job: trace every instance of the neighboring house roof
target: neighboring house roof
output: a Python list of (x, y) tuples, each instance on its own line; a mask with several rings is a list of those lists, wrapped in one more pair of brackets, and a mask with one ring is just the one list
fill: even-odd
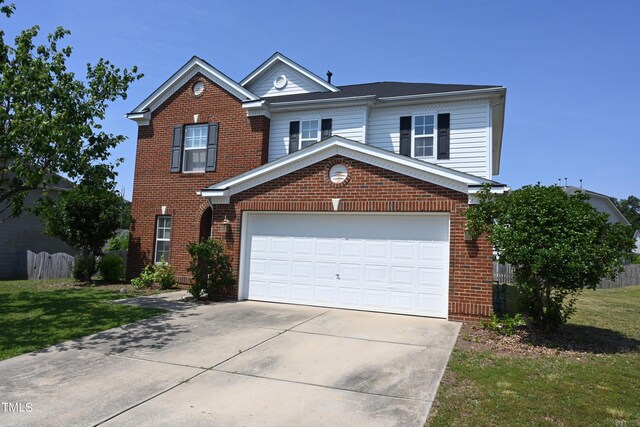
[(562, 188), (567, 194), (571, 195), (577, 192), (582, 192), (586, 194), (591, 198), (588, 201), (595, 209), (609, 215), (609, 221), (613, 223), (621, 223), (624, 225), (630, 225), (629, 221), (625, 218), (612, 201), (609, 196), (573, 186), (566, 186)]
[(371, 83), (338, 86), (339, 92), (318, 92), (268, 97), (268, 102), (272, 104), (286, 102), (337, 99), (344, 98), (368, 96), (372, 96), (379, 99), (405, 97), (420, 95), (442, 94), (456, 92), (464, 92), (491, 89), (505, 89), (501, 86), (472, 85), (450, 84), (420, 83), (390, 82), (377, 82)]
[(200, 73), (235, 96), (242, 101), (256, 101), (260, 98), (248, 90), (201, 58), (194, 56), (130, 113), (126, 114), (126, 117), (138, 121), (148, 121), (150, 117), (149, 113), (159, 106), (196, 74)]
[(341, 91), (340, 89), (329, 83), (319, 76), (308, 70), (299, 64), (298, 64), (279, 52), (275, 52), (274, 54), (259, 66), (240, 82), (241, 85), (245, 87), (258, 79), (274, 66), (279, 63), (283, 63), (302, 74), (322, 87), (329, 91), (329, 93)]
[(377, 166), (457, 191), (472, 195), (476, 193), (485, 184), (491, 185), (493, 191), (497, 193), (504, 193), (510, 189), (506, 185), (435, 164), (415, 159), (338, 136), (332, 136), (317, 143), (274, 161), (201, 190), (200, 195), (210, 198), (211, 202), (217, 204), (227, 204), (231, 196), (261, 184), (283, 176), (331, 157), (338, 155)]

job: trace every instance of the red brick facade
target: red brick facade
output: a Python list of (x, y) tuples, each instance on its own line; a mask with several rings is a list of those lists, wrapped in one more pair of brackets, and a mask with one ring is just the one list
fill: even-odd
[[(151, 124), (139, 127), (132, 204), (132, 218), (127, 276), (136, 278), (145, 265), (152, 263), (154, 254), (156, 217), (162, 213), (162, 206), (166, 206), (166, 214), (172, 216), (172, 228), (170, 262), (177, 268), (179, 276), (185, 277), (189, 259), (185, 246), (188, 242), (199, 240), (201, 216), (208, 206), (207, 201), (195, 193), (212, 184), (257, 167), (266, 162), (270, 120), (264, 116), (248, 117), (237, 98), (198, 74), (188, 82), (152, 113)], [(170, 173), (173, 126), (193, 124), (195, 114), (199, 115), (199, 123), (219, 122), (217, 165), (215, 172), (199, 173)], [(192, 85), (199, 80), (205, 82), (205, 90), (199, 98), (192, 94)]]
[[(268, 155), (269, 119), (265, 117), (248, 117), (237, 98), (197, 74), (152, 114), (151, 125), (139, 127), (132, 211), (132, 220), (128, 267), (129, 278), (137, 276), (143, 267), (153, 261), (156, 217), (161, 214), (161, 207), (166, 205), (166, 214), (172, 216), (170, 263), (176, 267), (179, 281), (188, 281), (187, 267), (190, 259), (184, 246), (189, 242), (199, 240), (202, 217), (209, 205), (196, 191), (264, 164)], [(450, 242), (449, 319), (467, 320), (490, 315), (492, 308), (492, 248), (487, 240), (465, 241), (464, 233), (468, 195), (351, 159), (339, 159), (349, 166), (350, 178), (347, 185), (332, 185), (327, 178), (328, 165), (337, 160), (333, 157), (232, 196), (230, 205), (213, 205), (213, 235), (224, 240), (232, 258), (235, 276), (239, 273), (242, 211), (333, 211), (331, 198), (340, 198), (340, 212), (444, 212), (450, 215)], [(208, 173), (170, 173), (172, 130), (175, 124), (194, 124), (194, 114), (199, 114), (199, 123), (219, 122), (217, 171)], [(206, 87), (202, 97), (193, 97), (191, 89), (196, 80), (204, 80)], [(231, 222), (231, 230), (223, 235), (221, 222), (226, 216)], [(237, 284), (234, 290), (237, 297)]]

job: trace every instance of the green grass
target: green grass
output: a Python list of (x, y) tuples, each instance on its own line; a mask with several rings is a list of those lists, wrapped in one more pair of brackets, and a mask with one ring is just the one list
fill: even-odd
[(564, 328), (563, 335), (572, 337), (573, 343), (589, 345), (597, 342), (599, 350), (581, 353), (542, 355), (514, 355), (456, 348), (449, 363), (447, 372), (438, 394), (434, 412), (428, 422), (429, 426), (640, 426), (640, 286), (584, 292), (577, 305), (578, 311)]
[(102, 287), (98, 286), (76, 287), (69, 285), (70, 279), (57, 279), (42, 281), (0, 281), (0, 360), (46, 347), (67, 340), (81, 337), (122, 325), (151, 317), (165, 311), (157, 309), (146, 309), (125, 305), (113, 304), (108, 302), (128, 296), (120, 294), (117, 287)]

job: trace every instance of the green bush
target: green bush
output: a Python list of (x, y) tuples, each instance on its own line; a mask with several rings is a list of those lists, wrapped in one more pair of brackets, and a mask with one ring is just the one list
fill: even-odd
[(155, 281), (160, 285), (161, 289), (169, 289), (175, 287), (177, 283), (176, 279), (175, 270), (170, 264), (161, 259), (160, 263), (155, 265), (154, 270), (154, 277)]
[(152, 266), (145, 266), (144, 270), (141, 273), (139, 277), (131, 280), (131, 284), (136, 288), (141, 289), (150, 287), (154, 283), (155, 279), (155, 275), (154, 270)]
[(98, 265), (98, 270), (105, 281), (112, 283), (117, 283), (123, 279), (125, 270), (124, 265), (122, 258), (116, 255), (103, 255)]
[(72, 274), (76, 280), (85, 281), (91, 280), (91, 278), (95, 271), (95, 258), (92, 254), (88, 253), (80, 253), (75, 257), (74, 262)]
[(497, 315), (493, 313), (490, 319), (482, 321), (483, 328), (484, 327), (500, 334), (508, 336), (513, 335), (518, 328), (525, 326), (525, 322), (521, 314), (518, 313), (512, 316), (507, 314), (503, 315)]
[(193, 279), (189, 291), (196, 299), (200, 298), (203, 292), (207, 293), (207, 298), (212, 299), (216, 293), (221, 293), (227, 290), (228, 287), (233, 285), (235, 280), (232, 271), (230, 258), (225, 252), (222, 241), (209, 238), (198, 243), (192, 242), (187, 245), (187, 250), (192, 258), (188, 271), (192, 274)]
[(128, 249), (129, 241), (129, 237), (128, 233), (120, 236), (115, 236), (107, 241), (107, 251), (111, 251), (126, 250)]

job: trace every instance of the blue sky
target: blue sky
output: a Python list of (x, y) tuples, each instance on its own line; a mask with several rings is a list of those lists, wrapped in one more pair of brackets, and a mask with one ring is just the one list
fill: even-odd
[(585, 1), (402, 1), (239, 1), (127, 1), (15, 0), (17, 12), (1, 24), (10, 39), (21, 29), (38, 23), (45, 34), (60, 25), (72, 31), (66, 41), (75, 48), (69, 67), (84, 76), (85, 65), (104, 57), (120, 67), (136, 65), (146, 76), (131, 86), (128, 99), (111, 104), (104, 127), (107, 131), (126, 135), (130, 139), (115, 150), (114, 156), (126, 158), (119, 170), (119, 183), (129, 199), (133, 183), (137, 125), (123, 117), (195, 54), (238, 81), (277, 50), (321, 76), (330, 68), (336, 85), (383, 81), (487, 84), (507, 86), (507, 104), (500, 175), (494, 178), (515, 188), (534, 183), (553, 184), (566, 177), (570, 185), (579, 185), (580, 178), (588, 189), (621, 198), (640, 193), (640, 2), (634, 0), (600, 3)]

